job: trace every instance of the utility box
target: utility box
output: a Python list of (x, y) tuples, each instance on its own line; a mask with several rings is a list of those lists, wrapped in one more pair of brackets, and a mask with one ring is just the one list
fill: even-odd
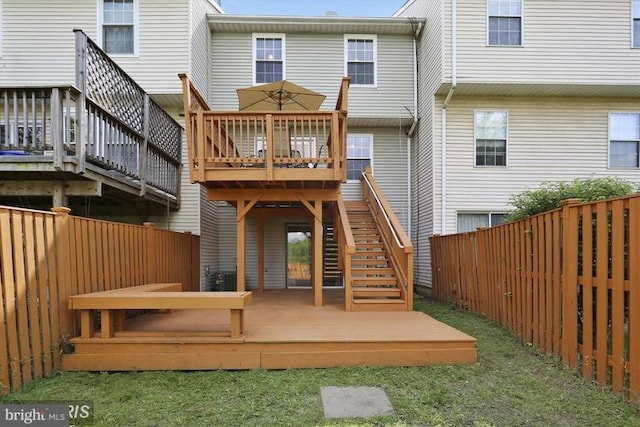
[(213, 291), (237, 291), (237, 275), (236, 271), (219, 271), (214, 273), (213, 278)]

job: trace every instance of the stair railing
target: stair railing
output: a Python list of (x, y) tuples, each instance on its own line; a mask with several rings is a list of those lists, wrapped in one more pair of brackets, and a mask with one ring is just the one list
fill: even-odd
[(337, 202), (337, 208), (334, 214), (334, 225), (335, 223), (334, 233), (336, 234), (338, 246), (338, 256), (339, 268), (343, 271), (345, 291), (345, 311), (352, 311), (353, 301), (352, 285), (351, 281), (352, 277), (351, 268), (351, 259), (356, 250), (355, 241), (352, 232), (344, 202), (341, 196)]
[(372, 175), (371, 168), (367, 167), (362, 176), (364, 200), (368, 203), (379, 229), (384, 244), (388, 251), (392, 266), (399, 283), (402, 299), (407, 302), (407, 310), (413, 310), (413, 248), (412, 244)]

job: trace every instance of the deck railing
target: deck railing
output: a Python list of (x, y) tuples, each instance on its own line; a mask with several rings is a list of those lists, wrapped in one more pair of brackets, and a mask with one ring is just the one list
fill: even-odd
[(76, 30), (76, 86), (23, 87), (0, 88), (0, 149), (7, 154), (37, 156), (49, 156), (57, 169), (68, 170), (63, 164), (70, 164), (73, 172), (84, 173), (88, 162), (107, 171), (117, 172), (137, 182), (143, 196), (148, 186), (162, 191), (178, 199), (181, 162), (181, 126), (174, 120), (138, 85), (93, 42), (82, 31)]
[[(185, 75), (180, 75), (183, 83), (189, 150), (189, 163), (192, 182), (203, 182), (215, 180), (242, 180), (243, 175), (247, 180), (282, 180), (273, 170), (299, 168), (309, 171), (291, 171), (293, 179), (327, 179), (342, 181), (346, 179), (346, 104), (348, 78), (343, 81), (339, 103), (345, 110), (325, 111), (277, 111), (253, 112), (231, 111), (211, 111), (203, 97)], [(253, 174), (227, 173), (234, 169), (252, 169)], [(263, 173), (256, 173), (261, 167)]]
[(640, 262), (640, 195), (582, 204), (575, 200), (566, 201), (562, 208), (518, 221), (469, 233), (431, 237), (434, 297), (484, 316), (506, 327), (525, 343), (531, 344), (544, 353), (560, 357), (566, 366), (580, 371), (585, 378), (624, 394), (636, 402), (640, 400)]
[(150, 223), (141, 226), (70, 216), (66, 208), (58, 208), (55, 213), (4, 207), (0, 206), (0, 322), (3, 326), (0, 336), (0, 396), (19, 388), (32, 380), (47, 376), (61, 367), (61, 354), (68, 350), (68, 338), (79, 335), (79, 325), (68, 306), (69, 297), (78, 294), (124, 288), (152, 283), (178, 282), (183, 284), (183, 289), (197, 291), (200, 283), (199, 252), (199, 236), (157, 229)]
[(392, 266), (397, 277), (402, 299), (407, 302), (407, 310), (413, 310), (413, 246), (375, 180), (369, 166), (362, 175), (363, 191), (363, 197), (368, 203), (378, 226), (382, 238), (388, 251)]

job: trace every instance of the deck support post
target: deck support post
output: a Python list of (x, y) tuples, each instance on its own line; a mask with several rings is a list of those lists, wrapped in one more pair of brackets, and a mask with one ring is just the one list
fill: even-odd
[(245, 200), (238, 200), (236, 209), (237, 215), (237, 235), (236, 239), (237, 247), (236, 263), (237, 273), (237, 291), (240, 292), (245, 291), (246, 270), (245, 253), (246, 231), (246, 223)]
[(315, 200), (314, 203), (315, 208), (314, 217), (313, 240), (313, 278), (314, 300), (314, 304), (317, 308), (323, 306), (323, 268), (322, 257), (323, 253), (322, 246), (323, 239), (322, 204), (322, 200)]
[(264, 290), (264, 217), (260, 216), (257, 220), (257, 235), (258, 257), (258, 290), (261, 294)]

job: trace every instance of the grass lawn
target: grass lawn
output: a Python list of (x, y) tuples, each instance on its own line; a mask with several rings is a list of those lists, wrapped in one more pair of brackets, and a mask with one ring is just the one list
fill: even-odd
[[(508, 333), (473, 315), (452, 309), (445, 305), (417, 299), (415, 308), (478, 338), (479, 360), (474, 365), (403, 368), (350, 368), (271, 371), (259, 370), (231, 372), (222, 371), (204, 372), (72, 373), (61, 372), (51, 378), (35, 382), (3, 399), (2, 403), (13, 400), (92, 400), (95, 408), (95, 425), (108, 426), (269, 426), (362, 425), (521, 426), (640, 426), (640, 412), (620, 397), (586, 382), (577, 375), (538, 355), (535, 350), (516, 343)], [(324, 420), (319, 387), (326, 386), (380, 386), (386, 391), (396, 411), (396, 415), (367, 420)]]

